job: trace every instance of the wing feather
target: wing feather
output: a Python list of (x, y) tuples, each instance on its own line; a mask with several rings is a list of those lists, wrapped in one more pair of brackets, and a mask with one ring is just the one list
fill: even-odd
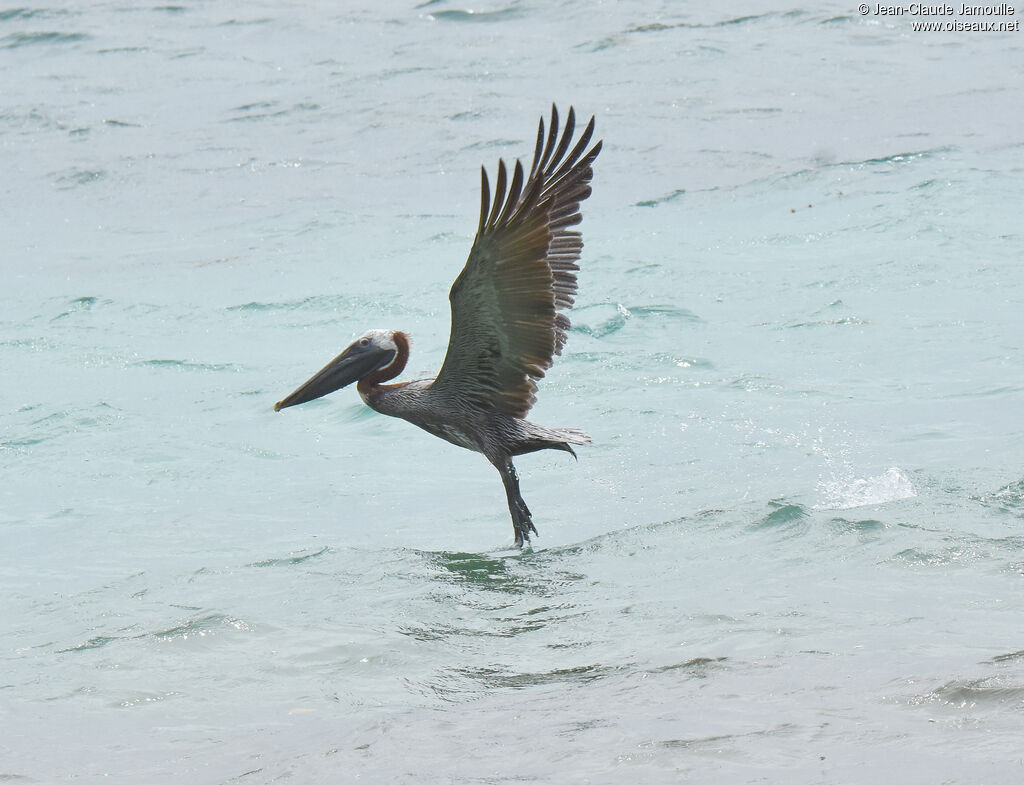
[(499, 159), (493, 202), (485, 169), (481, 178), (481, 208), (477, 234), (467, 262), (451, 289), (452, 330), (446, 358), (433, 387), (478, 408), (491, 409), (523, 418), (536, 400), (537, 383), (567, 342), (570, 320), (561, 312), (572, 307), (577, 289), (578, 262), (583, 245), (581, 234), (568, 228), (581, 223), (580, 204), (591, 194), (592, 165), (601, 149), (601, 142), (586, 150), (595, 130), (593, 117), (570, 151), (575, 129), (575, 113), (570, 107), (561, 136), (557, 109), (553, 105), (550, 125), (545, 134), (544, 119), (539, 124), (535, 149), (528, 177), (517, 160), (509, 183), (505, 163)]

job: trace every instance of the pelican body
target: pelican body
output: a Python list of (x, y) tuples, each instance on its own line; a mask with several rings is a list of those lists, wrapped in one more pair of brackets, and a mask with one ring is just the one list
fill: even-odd
[(595, 128), (593, 117), (570, 151), (575, 127), (574, 111), (570, 108), (561, 137), (557, 110), (554, 106), (547, 135), (541, 118), (533, 161), (527, 176), (517, 159), (510, 183), (504, 162), (499, 159), (493, 204), (486, 169), (481, 170), (481, 208), (477, 233), (468, 260), (450, 291), (452, 326), (446, 357), (437, 378), (387, 384), (404, 370), (409, 359), (410, 339), (403, 331), (375, 329), (365, 333), (305, 383), (274, 406), (275, 411), (319, 398), (355, 382), (362, 401), (379, 413), (404, 419), (455, 445), (481, 453), (500, 471), (519, 548), (537, 531), (521, 494), (513, 457), (544, 449), (564, 450), (576, 457), (571, 445), (591, 444), (590, 436), (574, 428), (547, 428), (524, 419), (536, 399), (537, 383), (566, 343), (570, 322), (563, 312), (573, 306), (582, 241), (580, 233), (569, 228), (581, 222), (579, 206), (591, 193), (592, 165), (602, 147), (600, 140), (587, 150)]

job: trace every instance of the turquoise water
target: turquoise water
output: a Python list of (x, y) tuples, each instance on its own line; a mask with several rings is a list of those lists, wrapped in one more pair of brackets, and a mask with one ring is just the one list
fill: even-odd
[[(0, 10), (0, 219), (2, 223), (0, 477), (0, 779), (22, 782), (860, 783), (1018, 783), (1024, 770), (1024, 274), (1020, 212), (1024, 155), (1021, 34), (913, 33), (908, 19), (861, 16), (854, 7), (706, 9), (693, 3), (505, 3), (480, 5), (275, 3), (85, 4)], [(588, 430), (595, 446), (519, 459), (523, 491), (540, 533), (531, 552), (516, 553), (499, 476), (483, 459), (365, 408), (352, 389), (277, 415), (271, 406), (368, 327), (391, 327), (414, 336), (409, 378), (437, 372), (448, 337), (448, 291), (473, 241), (480, 165), (531, 154), (536, 120), (553, 101), (595, 118), (605, 143), (584, 217), (585, 249), (571, 341), (542, 385), (534, 421)]]

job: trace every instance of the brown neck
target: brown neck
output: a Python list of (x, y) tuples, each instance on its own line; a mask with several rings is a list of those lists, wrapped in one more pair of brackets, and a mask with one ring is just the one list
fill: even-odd
[[(367, 395), (372, 388), (382, 388), (381, 383), (397, 377), (404, 369), (408, 361), (410, 350), (409, 340), (405, 333), (396, 330), (392, 336), (398, 351), (392, 362), (386, 366), (370, 373), (358, 380), (357, 388), (361, 395)], [(396, 387), (402, 385), (388, 385), (388, 387)]]

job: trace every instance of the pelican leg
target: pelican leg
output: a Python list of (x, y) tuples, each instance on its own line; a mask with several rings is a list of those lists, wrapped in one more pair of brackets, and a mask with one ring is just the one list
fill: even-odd
[(523, 548), (524, 542), (529, 542), (531, 533), (538, 533), (532, 521), (530, 512), (520, 493), (518, 476), (511, 458), (504, 458), (495, 462), (503, 481), (507, 496), (508, 504), (514, 527), (516, 547)]

